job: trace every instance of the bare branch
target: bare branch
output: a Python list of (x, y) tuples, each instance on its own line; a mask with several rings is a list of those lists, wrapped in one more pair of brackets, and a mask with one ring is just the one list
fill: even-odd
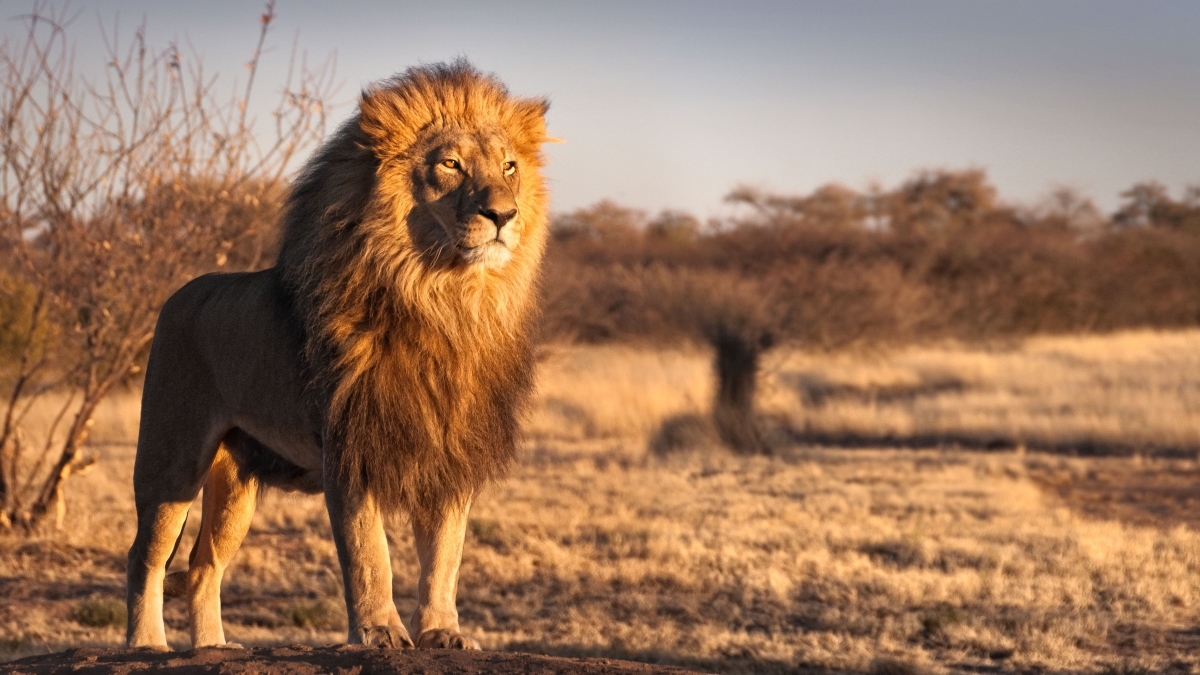
[[(36, 293), (37, 301), (21, 343), (21, 358), (0, 365), (0, 381), (7, 392), (0, 435), (0, 502), (1, 520), (35, 527), (47, 512), (61, 513), (63, 484), (86, 463), (84, 446), (92, 413), (109, 391), (135, 373), (151, 338), (158, 309), (173, 290), (197, 274), (216, 269), (255, 269), (268, 255), (276, 211), (285, 193), (290, 161), (295, 153), (319, 140), (324, 129), (326, 102), (331, 90), (331, 67), (310, 72), (305, 62), (290, 64), (289, 80), (272, 114), (274, 138), (260, 146), (251, 99), (275, 14), (273, 0), (265, 6), (244, 89), (221, 101), (214, 95), (217, 78), (206, 73), (194, 49), (186, 57), (173, 42), (160, 50), (149, 45), (145, 21), (126, 39), (117, 21), (102, 29), (107, 67), (96, 80), (80, 77), (73, 68), (74, 51), (66, 30), (77, 14), (39, 3), (28, 17), (24, 39), (0, 43), (0, 257), (0, 273)], [(46, 434), (40, 452), (30, 447), (24, 416), (44, 394), (64, 389), (70, 392)], [(26, 516), (21, 505), (27, 488), (35, 493)]]

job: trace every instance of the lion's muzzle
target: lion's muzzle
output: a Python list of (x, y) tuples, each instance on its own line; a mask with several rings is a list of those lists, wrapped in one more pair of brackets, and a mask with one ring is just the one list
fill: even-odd
[(471, 265), (479, 265), (485, 268), (499, 268), (508, 262), (520, 240), (519, 212), (515, 201), (504, 190), (484, 190), (478, 211), (466, 219), (463, 236), (460, 241), (459, 246), (463, 260)]

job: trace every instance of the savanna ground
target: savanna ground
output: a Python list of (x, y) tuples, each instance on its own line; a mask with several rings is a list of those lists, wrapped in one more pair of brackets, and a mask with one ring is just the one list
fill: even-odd
[[(488, 649), (646, 660), (721, 672), (780, 672), (816, 668), (885, 672), (1010, 671), (1135, 672), (1200, 670), (1200, 459), (1200, 331), (1029, 340), (985, 347), (946, 346), (836, 355), (775, 351), (768, 357), (759, 399), (774, 457), (739, 457), (716, 448), (700, 418), (711, 400), (710, 359), (702, 352), (570, 347), (548, 349), (521, 460), (509, 480), (487, 490), (473, 511), (458, 600), (463, 624)], [(116, 646), (124, 636), (117, 600), (123, 597), (125, 552), (135, 527), (130, 484), (138, 408), (136, 391), (114, 396), (100, 412), (89, 443), (103, 456), (89, 474), (71, 480), (65, 529), (31, 538), (0, 537), (0, 660), (83, 645)], [(321, 499), (274, 493), (267, 495), (222, 588), (227, 637), (245, 644), (329, 644), (345, 638), (340, 575)], [(396, 599), (403, 617), (415, 607), (416, 560), (403, 522), (392, 527)], [(177, 648), (187, 646), (185, 603), (167, 600), (168, 637)], [(174, 569), (182, 568), (199, 520), (194, 508)]]

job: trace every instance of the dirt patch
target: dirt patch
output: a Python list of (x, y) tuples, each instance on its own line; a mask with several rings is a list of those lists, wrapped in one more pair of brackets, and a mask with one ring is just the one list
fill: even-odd
[(1102, 520), (1114, 520), (1135, 525), (1169, 529), (1182, 524), (1200, 532), (1200, 463), (1190, 460), (1132, 457), (1128, 458), (1099, 458), (1033, 462), (1030, 467), (1030, 478), (1041, 488), (1054, 496), (1067, 506), (1090, 517)]
[(183, 652), (162, 652), (93, 648), (80, 648), (58, 653), (27, 658), (0, 665), (0, 672), (35, 675), (79, 674), (96, 675), (125, 675), (133, 673), (170, 673), (174, 675), (252, 675), (260, 673), (275, 675), (369, 675), (373, 673), (438, 675), (442, 674), (469, 675), (484, 673), (499, 675), (551, 675), (562, 674), (583, 675), (682, 675), (695, 672), (677, 668), (599, 658), (566, 658), (517, 653), (434, 650), (384, 650), (347, 645), (321, 648), (294, 645), (286, 647), (247, 649), (202, 649)]

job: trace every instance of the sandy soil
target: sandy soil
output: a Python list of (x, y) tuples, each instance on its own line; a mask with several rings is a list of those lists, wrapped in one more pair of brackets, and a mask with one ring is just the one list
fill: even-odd
[(174, 675), (227, 674), (251, 675), (261, 673), (276, 675), (367, 675), (374, 673), (438, 675), (442, 674), (469, 675), (484, 673), (499, 675), (537, 674), (608, 675), (666, 675), (695, 672), (677, 668), (598, 658), (575, 659), (515, 653), (453, 651), (449, 650), (381, 650), (345, 645), (321, 648), (295, 645), (285, 647), (250, 649), (206, 649), (167, 653), (94, 648), (80, 648), (54, 654), (32, 657), (0, 665), (0, 672), (36, 675), (53, 675), (69, 673), (93, 675), (123, 675), (131, 673), (170, 673)]
[(1200, 530), (1200, 469), (1195, 464), (1184, 462), (1162, 462), (1135, 457), (1130, 459), (1120, 458), (1092, 458), (1083, 471), (1069, 467), (1043, 465), (1032, 468), (1029, 476), (1039, 487), (1058, 498), (1065, 505), (1093, 519), (1119, 521), (1130, 525), (1151, 527), (1168, 530), (1182, 525), (1194, 530)]

